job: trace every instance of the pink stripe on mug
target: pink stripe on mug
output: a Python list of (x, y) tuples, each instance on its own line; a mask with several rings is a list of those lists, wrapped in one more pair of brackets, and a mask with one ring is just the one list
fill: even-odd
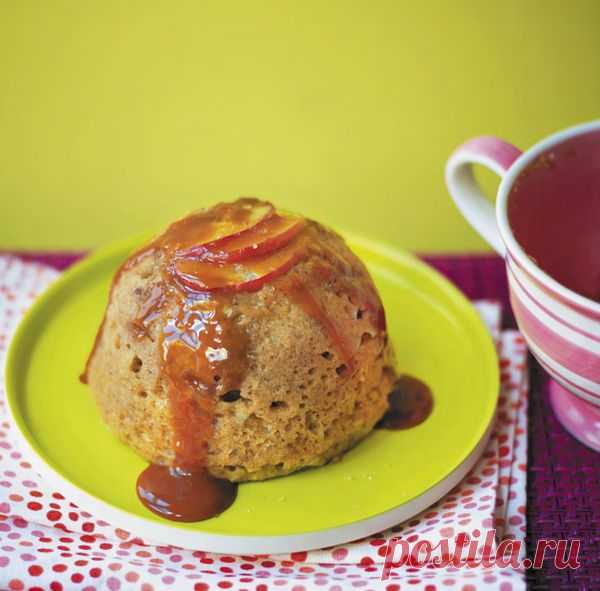
[(511, 297), (511, 304), (519, 325), (535, 345), (547, 355), (564, 367), (576, 374), (591, 381), (595, 381), (600, 363), (600, 354), (568, 340), (559, 333), (555, 332), (539, 320), (518, 297), (513, 291)]

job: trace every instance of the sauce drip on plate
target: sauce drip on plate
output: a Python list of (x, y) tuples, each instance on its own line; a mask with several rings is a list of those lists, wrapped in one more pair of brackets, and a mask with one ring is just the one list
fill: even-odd
[(433, 397), (430, 388), (423, 382), (418, 379), (408, 375), (402, 375), (398, 379), (389, 395), (389, 409), (377, 425), (377, 428), (393, 430), (400, 430), (412, 428), (424, 422), (429, 416), (433, 409)]
[(205, 470), (199, 470), (188, 472), (180, 468), (176, 468), (151, 464), (141, 474), (137, 482), (137, 494), (143, 504), (155, 513), (170, 520), (186, 522), (200, 521), (214, 516), (224, 511), (235, 501), (238, 486), (226, 480), (215, 478)]

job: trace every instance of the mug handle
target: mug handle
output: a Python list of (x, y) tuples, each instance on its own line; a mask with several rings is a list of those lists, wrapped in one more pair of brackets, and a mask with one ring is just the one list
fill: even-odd
[(521, 151), (511, 144), (493, 136), (481, 136), (469, 140), (457, 148), (450, 157), (446, 166), (445, 177), (448, 190), (458, 208), (466, 219), (473, 227), (500, 255), (504, 256), (505, 249), (498, 228), (493, 204), (485, 196), (473, 173), (472, 164), (481, 164), (496, 173), (502, 178), (516, 159), (521, 155)]

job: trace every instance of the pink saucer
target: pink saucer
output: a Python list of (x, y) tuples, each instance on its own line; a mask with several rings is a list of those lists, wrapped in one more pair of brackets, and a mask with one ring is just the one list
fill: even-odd
[(551, 379), (550, 386), (550, 401), (556, 416), (561, 424), (578, 440), (595, 451), (600, 452), (600, 407), (590, 404), (567, 390), (555, 381)]

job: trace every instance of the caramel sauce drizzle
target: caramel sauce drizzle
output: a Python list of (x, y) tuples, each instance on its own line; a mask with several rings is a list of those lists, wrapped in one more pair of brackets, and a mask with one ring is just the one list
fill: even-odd
[(332, 319), (328, 316), (323, 308), (307, 286), (295, 276), (286, 281), (282, 281), (279, 286), (282, 291), (284, 291), (290, 300), (300, 306), (306, 313), (317, 321), (328, 335), (330, 340), (338, 352), (341, 358), (350, 370), (348, 373), (351, 374), (355, 368), (355, 356), (350, 344), (346, 341), (340, 333), (340, 329)]
[(164, 291), (161, 285), (155, 285), (152, 289), (150, 295), (141, 308), (136, 319), (130, 322), (130, 327), (135, 336), (139, 339), (150, 338), (149, 325), (160, 316), (160, 311), (166, 302)]
[(206, 463), (209, 442), (213, 434), (214, 424), (214, 411), (217, 397), (231, 390), (240, 388), (247, 366), (247, 334), (235, 322), (227, 318), (224, 311), (229, 299), (221, 296), (217, 299), (204, 294), (187, 294), (179, 306), (177, 316), (168, 319), (161, 336), (163, 370), (169, 382), (169, 395), (175, 439), (174, 443), (177, 466), (191, 470), (203, 467)]

